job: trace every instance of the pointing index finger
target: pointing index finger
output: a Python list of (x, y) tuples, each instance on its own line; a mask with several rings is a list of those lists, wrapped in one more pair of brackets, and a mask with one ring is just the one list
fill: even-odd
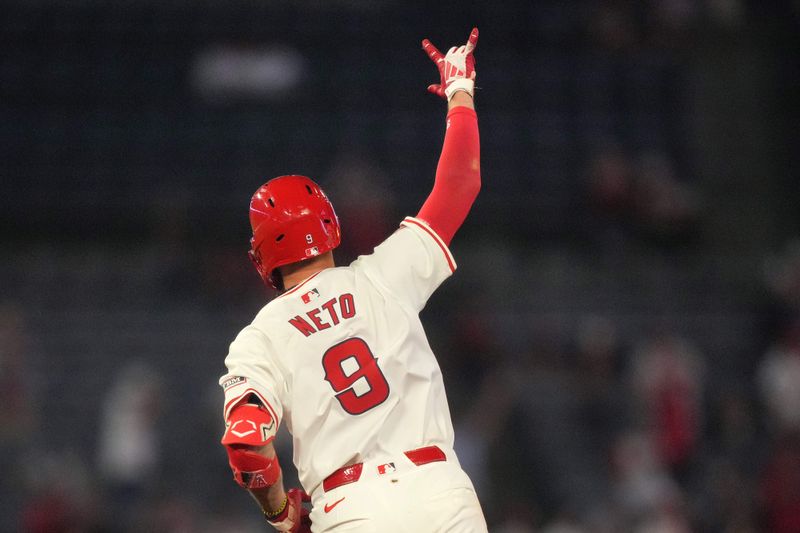
[(423, 39), (422, 44), (423, 49), (434, 62), (436, 62), (443, 57), (440, 51), (427, 39)]

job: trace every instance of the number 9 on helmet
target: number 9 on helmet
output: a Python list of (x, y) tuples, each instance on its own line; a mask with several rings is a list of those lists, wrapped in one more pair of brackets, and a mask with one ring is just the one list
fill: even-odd
[(263, 185), (255, 192), (250, 203), (249, 216), (253, 233), (249, 255), (264, 283), (276, 289), (280, 288), (274, 272), (278, 267), (315, 257), (338, 247), (341, 241), (341, 232), (338, 219), (331, 203), (317, 183), (307, 177), (298, 175), (286, 175), (274, 178)]

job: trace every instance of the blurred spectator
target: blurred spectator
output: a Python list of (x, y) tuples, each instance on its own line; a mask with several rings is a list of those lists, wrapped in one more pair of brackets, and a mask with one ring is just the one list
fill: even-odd
[(703, 404), (703, 363), (697, 350), (685, 339), (672, 335), (662, 335), (647, 340), (636, 349), (633, 356), (633, 387), (642, 408), (644, 421), (651, 432), (657, 461), (667, 466), (681, 483), (685, 483), (691, 472), (689, 467), (701, 438)]
[(795, 533), (800, 531), (800, 437), (797, 432), (783, 434), (777, 441), (770, 458), (764, 470), (761, 481), (761, 507), (764, 517), (764, 529), (773, 533)]
[(25, 456), (26, 482), (26, 491), (30, 496), (20, 510), (20, 532), (25, 533), (71, 533), (89, 531), (98, 532), (107, 531), (102, 522), (103, 516), (99, 508), (91, 477), (81, 458), (71, 452), (48, 452), (39, 447)]
[(800, 431), (800, 320), (785, 331), (784, 335), (768, 350), (760, 364), (757, 377), (760, 392), (774, 429), (779, 434), (792, 431)]
[(38, 423), (37, 403), (35, 399), (39, 378), (32, 366), (30, 341), (21, 309), (13, 302), (1, 302), (0, 307), (0, 450), (10, 445), (27, 443)]
[(70, 503), (66, 494), (50, 490), (45, 493), (34, 496), (24, 507), (22, 511), (21, 530), (26, 533), (68, 533), (77, 530), (80, 521)]
[[(651, 437), (648, 433), (633, 432), (620, 437), (613, 451), (612, 462), (614, 469), (614, 477), (613, 490), (617, 506), (626, 525), (619, 530), (647, 530), (659, 531), (664, 523), (674, 524), (675, 529), (664, 529), (664, 531), (689, 531), (686, 521), (681, 512), (683, 496), (680, 489), (670, 477), (660, 458), (657, 440)], [(638, 523), (640, 529), (631, 526)]]
[(131, 519), (137, 505), (141, 503), (157, 472), (162, 446), (157, 424), (160, 411), (161, 377), (152, 367), (142, 361), (132, 361), (122, 368), (104, 401), (98, 450), (99, 468), (105, 484), (109, 491), (112, 507), (119, 516)]
[(32, 360), (33, 351), (29, 334), (21, 308), (13, 301), (0, 302), (0, 473), (0, 531), (16, 528), (14, 520), (22, 503), (22, 495), (20, 488), (23, 483), (23, 473), (19, 458), (24, 453), (36, 442), (41, 404), (38, 400), (41, 389), (40, 376)]

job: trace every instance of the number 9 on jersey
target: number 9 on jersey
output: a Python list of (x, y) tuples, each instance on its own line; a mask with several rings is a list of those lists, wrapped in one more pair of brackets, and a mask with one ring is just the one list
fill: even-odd
[(380, 404), (387, 399), (389, 392), (389, 385), (368, 345), (363, 339), (354, 337), (330, 347), (323, 356), (322, 361), (326, 379), (336, 393), (336, 397), (344, 410), (351, 415), (359, 415)]

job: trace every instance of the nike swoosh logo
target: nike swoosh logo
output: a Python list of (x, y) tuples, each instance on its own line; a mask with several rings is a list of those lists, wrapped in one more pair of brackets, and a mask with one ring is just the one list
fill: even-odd
[(335, 502), (331, 504), (325, 504), (324, 509), (324, 513), (328, 513), (335, 507), (345, 499), (345, 497), (342, 497), (342, 498)]

